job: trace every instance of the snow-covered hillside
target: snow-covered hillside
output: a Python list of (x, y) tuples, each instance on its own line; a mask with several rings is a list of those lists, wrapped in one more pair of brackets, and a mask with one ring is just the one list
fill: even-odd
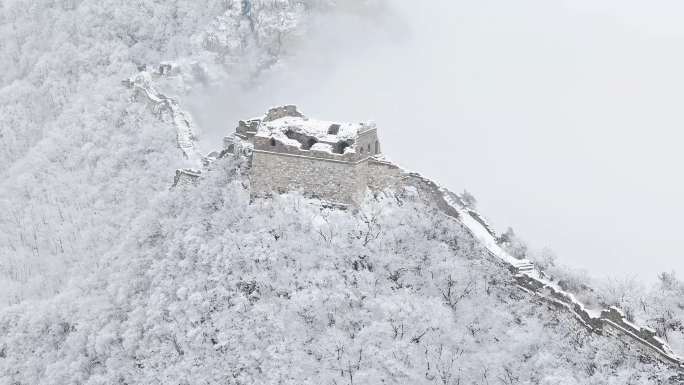
[[(251, 201), (240, 159), (226, 158), (213, 163), (197, 186), (171, 189), (175, 170), (209, 151), (194, 146), (201, 127), (192, 126), (189, 114), (178, 121), (171, 110), (182, 111), (185, 94), (208, 83), (255, 84), (306, 37), (308, 22), (331, 12), (379, 12), (383, 2), (363, 0), (227, 0), (130, 2), (113, 0), (10, 0), (0, 4), (0, 217), (0, 384), (278, 384), (664, 384), (675, 372), (615, 338), (590, 333), (571, 316), (518, 289), (510, 272), (490, 259), (484, 246), (459, 224), (408, 190), (370, 196), (360, 211), (331, 209), (295, 194)], [(653, 291), (590, 290), (580, 278), (541, 258), (539, 261), (558, 284), (584, 300), (627, 308), (630, 316), (652, 326), (676, 348), (683, 348), (684, 284), (667, 274)], [(513, 253), (518, 245), (511, 237), (502, 245)]]
[(169, 116), (150, 113), (142, 100), (133, 101), (134, 93), (121, 82), (136, 76), (145, 68), (156, 68), (163, 62), (173, 62), (177, 68), (173, 74), (156, 80), (162, 91), (181, 99), (188, 90), (208, 82), (221, 82), (228, 78), (235, 82), (249, 82), (274, 63), (305, 28), (308, 19), (320, 13), (335, 11), (335, 3), (326, 1), (249, 1), (233, 0), (128, 2), (122, 1), (37, 0), (33, 1), (6, 1), (0, 4), (0, 104), (0, 213), (0, 306), (55, 293), (69, 280), (97, 268), (101, 257), (119, 242), (140, 210), (157, 194), (171, 185), (175, 168), (187, 165), (177, 148), (175, 129)]
[(98, 271), (48, 301), (27, 301), (5, 310), (0, 321), (2, 358), (0, 368), (6, 383), (157, 383), (312, 384), (443, 383), (648, 384), (672, 375), (663, 365), (640, 362), (638, 354), (613, 338), (592, 335), (566, 313), (554, 311), (515, 288), (510, 273), (487, 259), (485, 250), (454, 222), (408, 193), (372, 199), (357, 213), (322, 208), (319, 203), (291, 195), (250, 202), (232, 160), (223, 160), (197, 187), (161, 193), (135, 220), (130, 231), (99, 265)]

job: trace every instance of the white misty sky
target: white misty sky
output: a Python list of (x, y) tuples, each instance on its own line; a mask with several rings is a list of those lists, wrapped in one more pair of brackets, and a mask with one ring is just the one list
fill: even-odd
[(306, 115), (334, 120), (375, 120), (379, 127), (384, 152), (397, 163), (424, 174), (457, 191), (467, 189), (478, 198), (480, 209), (500, 231), (510, 226), (535, 249), (547, 246), (555, 251), (561, 263), (590, 270), (593, 276), (636, 277), (651, 281), (659, 271), (675, 270), (684, 276), (684, 254), (679, 247), (683, 238), (679, 223), (684, 214), (684, 182), (681, 177), (684, 116), (684, 3), (680, 1), (651, 1), (525, 0), (513, 2), (500, 0), (469, 1), (439, 0), (429, 2), (391, 1), (391, 10), (368, 21), (349, 16), (324, 21), (290, 61), (261, 89), (238, 94), (224, 89), (195, 99), (195, 116), (206, 131), (205, 140), (214, 141), (234, 128), (237, 119), (260, 114), (272, 104), (297, 103)]

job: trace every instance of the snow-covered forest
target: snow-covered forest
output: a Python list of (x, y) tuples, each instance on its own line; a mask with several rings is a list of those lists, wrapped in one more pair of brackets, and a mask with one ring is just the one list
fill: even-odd
[[(295, 194), (250, 202), (239, 160), (225, 159), (214, 164), (197, 187), (171, 189), (175, 170), (186, 165), (172, 120), (140, 101), (121, 82), (162, 63), (173, 63), (175, 74), (154, 81), (182, 104), (184, 95), (208, 84), (258, 84), (264, 72), (278, 71), (314, 19), (336, 13), (351, 13), (372, 18), (386, 6), (381, 0), (227, 0), (130, 2), (114, 0), (11, 0), (0, 3), (0, 204), (0, 384), (277, 384), (664, 384), (674, 373), (666, 365), (643, 359), (637, 350), (609, 337), (592, 335), (569, 315), (553, 309), (515, 288), (509, 271), (489, 260), (481, 246), (461, 227), (406, 190), (371, 196), (359, 212), (329, 209)], [(629, 282), (598, 282), (564, 267), (548, 252), (528, 250), (511, 230), (501, 242), (514, 255), (533, 259), (564, 288), (588, 303), (621, 306), (632, 319), (651, 326), (679, 352), (684, 352), (684, 284), (674, 274), (663, 273), (655, 287), (642, 287)]]
[(276, 61), (287, 45), (287, 38), (295, 39), (300, 26), (317, 12), (325, 12), (333, 5), (319, 1), (211, 1), (201, 2), (49, 1), (5, 1), (0, 7), (0, 65), (5, 69), (0, 75), (0, 163), (1, 167), (0, 204), (0, 274), (4, 280), (0, 303), (8, 304), (55, 293), (69, 279), (98, 268), (99, 259), (121, 239), (138, 213), (159, 192), (169, 188), (175, 169), (182, 165), (172, 125), (148, 112), (144, 103), (131, 102), (131, 92), (120, 83), (137, 74), (141, 68), (169, 61), (182, 68), (179, 75), (166, 82), (168, 91), (179, 95), (206, 82), (234, 77), (236, 82), (246, 82)]
[(509, 272), (485, 258), (484, 250), (454, 222), (408, 193), (371, 198), (358, 213), (323, 208), (294, 194), (249, 203), (249, 195), (240, 180), (233, 160), (220, 161), (199, 187), (159, 193), (131, 224), (131, 230), (99, 263), (99, 269), (47, 301), (24, 301), (5, 310), (1, 320), (3, 358), (0, 368), (10, 383), (267, 383), (427, 383), (649, 384), (673, 374), (663, 365), (639, 362), (639, 356), (616, 339), (591, 335), (566, 313), (553, 311), (513, 287)]

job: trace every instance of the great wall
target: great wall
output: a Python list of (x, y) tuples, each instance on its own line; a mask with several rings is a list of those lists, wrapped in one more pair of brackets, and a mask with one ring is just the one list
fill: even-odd
[(177, 100), (162, 93), (155, 88), (153, 84), (153, 79), (166, 76), (173, 72), (174, 68), (172, 64), (164, 63), (156, 67), (149, 68), (145, 67), (141, 67), (139, 73), (132, 77), (123, 81), (122, 84), (133, 91), (133, 99), (144, 101), (149, 106), (153, 113), (161, 119), (170, 119), (176, 131), (176, 137), (177, 145), (183, 155), (184, 159), (188, 161), (188, 166), (192, 169), (200, 167), (202, 156), (197, 147), (197, 137), (192, 119), (189, 114), (184, 111), (180, 108)]
[[(358, 204), (369, 190), (415, 188), (423, 199), (433, 204), (446, 216), (459, 223), (462, 228), (483, 245), (492, 261), (508, 269), (512, 274), (516, 286), (542, 304), (569, 313), (590, 332), (617, 338), (641, 352), (643, 356), (655, 359), (670, 366), (679, 373), (678, 377), (671, 379), (672, 383), (684, 384), (684, 361), (651, 328), (638, 326), (629, 321), (620, 309), (612, 307), (598, 311), (588, 309), (570, 293), (563, 290), (537, 270), (530, 260), (516, 259), (498, 245), (496, 233), (481, 214), (467, 205), (460, 196), (416, 173), (410, 172), (384, 159), (380, 152), (375, 125), (358, 124), (357, 135), (336, 140), (341, 124), (325, 122), (327, 141), (311, 135), (293, 135), (292, 126), (272, 127), (265, 135), (259, 131), (267, 122), (290, 118), (306, 119), (292, 105), (272, 109), (262, 118), (241, 121), (235, 133), (224, 139), (224, 148), (220, 155), (202, 156), (198, 150), (192, 120), (179, 107), (177, 101), (157, 91), (152, 84), (152, 78), (167, 75), (172, 69), (171, 65), (162, 65), (151, 70), (143, 68), (139, 74), (122, 82), (125, 86), (134, 90), (134, 97), (143, 99), (161, 119), (167, 114), (176, 129), (178, 146), (190, 166), (176, 171), (174, 185), (195, 185), (201, 177), (201, 170), (218, 157), (231, 156), (246, 158), (253, 197), (295, 190), (329, 203), (334, 207), (345, 207)], [(342, 186), (352, 193), (339, 194)], [(323, 181), (307, 177), (324, 175)], [(321, 141), (325, 146), (316, 146)], [(323, 186), (334, 186), (330, 190)]]

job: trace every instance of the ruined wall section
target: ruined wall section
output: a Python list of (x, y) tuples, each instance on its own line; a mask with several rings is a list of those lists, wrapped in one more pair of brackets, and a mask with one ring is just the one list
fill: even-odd
[(407, 187), (415, 188), (421, 198), (425, 201), (435, 205), (439, 209), (448, 215), (458, 218), (459, 214), (449, 203), (445, 201), (443, 192), (439, 185), (429, 179), (424, 177), (417, 173), (407, 172), (400, 167), (392, 163), (375, 158), (368, 158), (364, 172), (364, 176), (365, 180), (361, 186), (365, 186), (372, 191), (380, 191), (388, 189), (399, 191)]
[(660, 358), (674, 364), (679, 365), (681, 370), (684, 370), (684, 363), (671, 349), (668, 344), (656, 335), (656, 331), (648, 327), (638, 326), (627, 320), (627, 318), (621, 310), (615, 307), (611, 307), (602, 311), (600, 317), (604, 333), (610, 335), (616, 336), (625, 342), (631, 343), (642, 348), (649, 348), (657, 352)]
[(302, 149), (297, 146), (285, 144), (275, 139), (256, 136), (252, 140), (255, 150), (259, 150), (265, 152), (269, 152), (292, 155), (307, 157), (314, 157), (320, 159), (336, 161), (354, 162), (357, 161), (357, 157), (355, 153), (338, 154), (325, 151), (318, 151), (311, 149)]
[(329, 202), (358, 206), (369, 191), (400, 190), (406, 187), (414, 187), (424, 201), (435, 203), (439, 209), (457, 215), (443, 199), (438, 185), (428, 179), (414, 173), (409, 173), (392, 163), (369, 157), (356, 161), (347, 161), (338, 155), (331, 154), (327, 157), (322, 157), (314, 151), (299, 149), (276, 142), (274, 151), (268, 151), (270, 145), (267, 139), (262, 143), (256, 138), (250, 175), (251, 188), (253, 196), (267, 196), (274, 193), (283, 193), (289, 191), (299, 191), (308, 196), (316, 197)]
[(363, 177), (365, 180), (366, 185), (370, 190), (379, 191), (386, 189), (398, 190), (403, 186), (406, 174), (401, 168), (389, 162), (381, 161), (370, 157), (364, 164)]
[(352, 163), (328, 159), (314, 158), (309, 156), (295, 155), (286, 155), (282, 153), (272, 153), (254, 149), (250, 179), (251, 188), (253, 196), (267, 196), (273, 193), (281, 193), (293, 191), (300, 191), (306, 195), (334, 203), (351, 204), (357, 204), (362, 201), (366, 186), (361, 184), (364, 180), (359, 178), (358, 168), (361, 164)]

